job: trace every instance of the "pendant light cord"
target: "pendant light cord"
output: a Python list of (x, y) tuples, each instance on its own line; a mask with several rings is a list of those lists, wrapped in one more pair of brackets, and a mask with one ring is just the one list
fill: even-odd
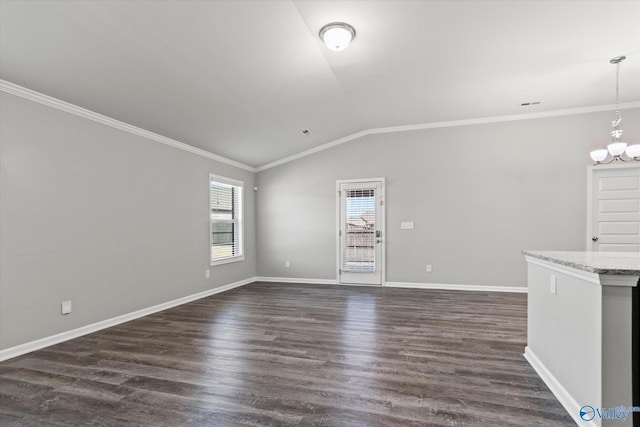
[(619, 104), (619, 78), (620, 62), (617, 62), (616, 65), (616, 122), (615, 129), (618, 130), (619, 125), (620, 121)]
[(619, 108), (619, 79), (620, 63), (625, 59), (625, 56), (619, 56), (610, 60), (610, 63), (616, 65), (616, 106), (615, 104), (616, 112), (616, 120), (612, 121), (612, 125), (614, 129), (611, 133), (614, 140), (618, 139), (621, 135), (622, 131), (619, 130), (619, 125), (621, 121), (620, 113)]

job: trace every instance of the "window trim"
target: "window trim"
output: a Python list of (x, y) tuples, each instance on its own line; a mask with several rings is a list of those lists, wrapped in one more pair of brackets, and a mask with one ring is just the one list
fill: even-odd
[[(226, 177), (213, 174), (209, 174), (209, 182), (208, 186), (209, 200), (209, 211), (208, 215), (209, 227), (209, 250), (210, 266), (213, 266), (242, 261), (244, 260), (244, 189), (244, 182)], [(214, 221), (211, 218), (212, 207), (211, 202), (211, 183), (214, 182), (235, 187), (239, 189), (239, 193), (238, 197), (239, 203), (235, 213), (239, 236), (238, 241), (240, 254), (227, 257), (215, 259), (212, 258), (213, 236), (213, 225)]]

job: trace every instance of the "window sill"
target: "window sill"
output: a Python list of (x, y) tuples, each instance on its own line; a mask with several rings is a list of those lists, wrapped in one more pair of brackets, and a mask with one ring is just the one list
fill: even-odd
[(210, 266), (214, 266), (231, 263), (235, 262), (244, 261), (244, 255), (239, 255), (241, 256), (237, 256), (219, 259), (215, 260), (211, 260), (210, 265)]

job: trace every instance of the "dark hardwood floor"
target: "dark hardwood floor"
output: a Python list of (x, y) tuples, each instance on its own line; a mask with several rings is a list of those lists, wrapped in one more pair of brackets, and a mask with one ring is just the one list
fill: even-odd
[(574, 426), (572, 420), (522, 356), (526, 340), (526, 294), (395, 289), (383, 288), (255, 283), (0, 363), (0, 425), (191, 426), (256, 426)]

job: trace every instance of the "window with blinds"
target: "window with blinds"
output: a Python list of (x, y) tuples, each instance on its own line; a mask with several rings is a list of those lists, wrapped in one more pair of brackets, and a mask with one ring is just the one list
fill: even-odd
[(343, 234), (342, 267), (342, 271), (352, 271), (371, 272), (375, 270), (375, 239), (376, 225), (375, 221), (376, 217), (375, 212), (375, 189), (355, 189), (353, 190), (347, 190), (345, 196), (345, 212), (346, 228)]
[(243, 186), (242, 182), (222, 177), (210, 175), (210, 231), (211, 265), (215, 265), (230, 262), (244, 260), (243, 249), (242, 194)]

